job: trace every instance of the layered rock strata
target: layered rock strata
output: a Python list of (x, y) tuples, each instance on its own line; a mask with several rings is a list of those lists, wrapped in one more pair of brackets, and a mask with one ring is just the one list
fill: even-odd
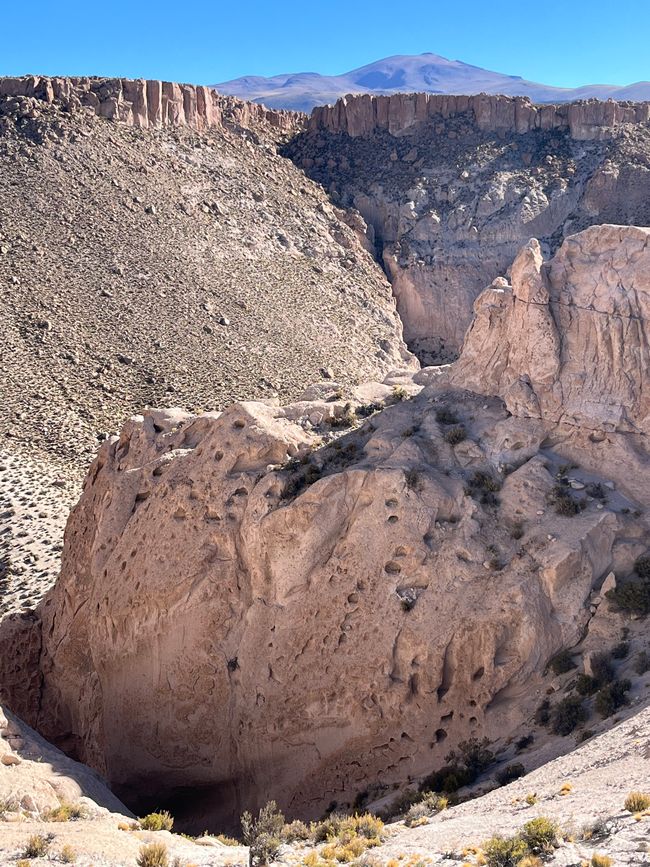
[(219, 95), (211, 87), (154, 80), (109, 78), (25, 76), (21, 78), (0, 78), (0, 97), (26, 97), (50, 104), (55, 103), (70, 111), (87, 109), (102, 117), (137, 127), (189, 126), (200, 130), (224, 126), (227, 121), (246, 127), (262, 122), (283, 131), (296, 130), (303, 122), (303, 116), (295, 112), (267, 109), (263, 106)]
[[(554, 261), (542, 267), (534, 243), (514, 263), (512, 300), (492, 304), (486, 292), (459, 364), (356, 389), (343, 396), (334, 386), (316, 386), (290, 407), (245, 401), (214, 415), (148, 410), (103, 444), (67, 526), (60, 580), (33, 616), (6, 620), (0, 635), (0, 685), (11, 706), (50, 739), (103, 773), (131, 806), (148, 792), (172, 806), (187, 827), (215, 827), (274, 796), (290, 815), (316, 816), (332, 803), (351, 804), (370, 780), (390, 788), (439, 767), (449, 749), (470, 736), (504, 739), (530, 718), (544, 693), (540, 676), (553, 654), (580, 641), (592, 615), (591, 600), (612, 568), (629, 570), (647, 532), (640, 509), (650, 501), (642, 482), (647, 469), (641, 434), (631, 443), (628, 424), (645, 425), (644, 380), (612, 333), (622, 312), (635, 313), (638, 340), (648, 342), (643, 303), (646, 235), (638, 230), (604, 227), (568, 241)], [(572, 518), (556, 513), (550, 499), (567, 459), (578, 455), (569, 491), (597, 484), (609, 495), (588, 497)], [(510, 399), (517, 371), (537, 400)], [(595, 311), (581, 314), (590, 284)], [(580, 374), (582, 403), (570, 377)], [(610, 407), (628, 402), (625, 419)], [(476, 382), (482, 362), (486, 384)], [(566, 412), (556, 413), (566, 391)]]
[(358, 136), (367, 136), (378, 130), (386, 130), (393, 135), (398, 135), (417, 123), (460, 116), (470, 116), (479, 131), (522, 134), (537, 130), (566, 130), (575, 140), (591, 140), (609, 137), (623, 124), (647, 123), (650, 119), (650, 102), (625, 102), (589, 100), (561, 104), (535, 105), (529, 98), (481, 94), (473, 96), (419, 93), (398, 93), (384, 96), (359, 95), (342, 97), (334, 105), (318, 106), (313, 110), (309, 120), (309, 129)]

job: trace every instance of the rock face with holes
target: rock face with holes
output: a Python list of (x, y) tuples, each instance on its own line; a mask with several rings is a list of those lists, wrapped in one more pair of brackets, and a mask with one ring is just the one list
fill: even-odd
[[(132, 808), (167, 805), (188, 830), (222, 826), (273, 797), (292, 816), (314, 817), (334, 801), (349, 806), (371, 781), (390, 788), (441, 767), (448, 750), (473, 735), (502, 742), (529, 721), (548, 687), (541, 674), (556, 651), (576, 645), (587, 631), (613, 571), (624, 574), (643, 550), (648, 528), (639, 507), (648, 507), (643, 355), (646, 342), (647, 231), (605, 226), (567, 240), (554, 260), (543, 264), (536, 242), (525, 246), (512, 268), (512, 288), (502, 280), (482, 295), (459, 363), (341, 392), (332, 382), (312, 387), (293, 405), (243, 401), (219, 413), (194, 416), (178, 411), (147, 411), (102, 445), (67, 527), (60, 579), (33, 617), (9, 617), (0, 629), (0, 688), (11, 707), (57, 745), (101, 772)], [(575, 502), (576, 510), (557, 509), (558, 485), (565, 505)]]

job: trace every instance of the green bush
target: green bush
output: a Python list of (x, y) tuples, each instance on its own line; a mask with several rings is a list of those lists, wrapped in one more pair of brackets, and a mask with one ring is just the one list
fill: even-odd
[(171, 831), (173, 826), (174, 820), (170, 813), (166, 811), (161, 811), (148, 814), (144, 817), (139, 819), (139, 823), (142, 829), (152, 831), (160, 831), (162, 830)]
[(616, 680), (603, 687), (597, 694), (594, 703), (595, 708), (600, 715), (605, 718), (610, 716), (622, 707), (628, 704), (629, 700), (627, 694), (631, 688), (631, 682), (626, 679), (624, 680)]
[(545, 698), (536, 710), (534, 719), (537, 724), (541, 726), (546, 726), (550, 722), (551, 714), (551, 704), (549, 699)]
[(612, 590), (608, 591), (606, 595), (613, 603), (618, 610), (629, 613), (645, 616), (650, 613), (650, 580), (645, 578), (637, 581), (629, 580)]
[(611, 653), (612, 657), (618, 660), (625, 659), (629, 653), (630, 645), (628, 641), (623, 641), (613, 647)]
[(535, 853), (547, 853), (551, 851), (558, 838), (559, 832), (559, 828), (557, 824), (546, 817), (540, 816), (529, 821), (524, 825), (520, 835), (530, 850)]
[(591, 662), (591, 667), (594, 681), (597, 687), (599, 688), (611, 682), (615, 676), (615, 671), (611, 661), (610, 655), (603, 653), (593, 655)]
[(525, 766), (521, 763), (514, 763), (509, 765), (508, 765), (495, 774), (495, 779), (500, 785), (504, 786), (526, 774)]
[(577, 676), (575, 686), (576, 691), (582, 696), (589, 696), (598, 690), (598, 686), (594, 678), (586, 674), (582, 673)]
[(578, 725), (586, 720), (586, 714), (582, 700), (579, 696), (569, 695), (552, 708), (550, 718), (551, 729), (554, 734), (565, 736), (571, 733)]
[(635, 573), (642, 579), (650, 580), (650, 555), (642, 555), (635, 561), (634, 568)]
[(554, 674), (559, 675), (566, 673), (576, 667), (569, 649), (563, 649), (551, 659), (550, 666), (554, 673)]
[(460, 743), (457, 750), (453, 750), (445, 756), (446, 765), (425, 778), (420, 786), (421, 790), (427, 790), (448, 793), (452, 793), (465, 786), (473, 783), (494, 761), (494, 754), (489, 748), (489, 741), (486, 737), (481, 740), (473, 738)]
[(650, 668), (650, 656), (647, 651), (642, 651), (637, 654), (634, 669), (635, 667), (635, 672), (639, 675), (645, 674)]
[(250, 852), (252, 863), (260, 865), (264, 865), (276, 859), (282, 840), (282, 834), (285, 824), (284, 816), (279, 810), (275, 801), (270, 801), (260, 810), (256, 819), (247, 811), (241, 816), (241, 827), (244, 844), (250, 847)]
[(482, 847), (486, 863), (490, 867), (515, 867), (527, 854), (527, 844), (518, 836), (507, 838), (496, 836), (484, 843)]

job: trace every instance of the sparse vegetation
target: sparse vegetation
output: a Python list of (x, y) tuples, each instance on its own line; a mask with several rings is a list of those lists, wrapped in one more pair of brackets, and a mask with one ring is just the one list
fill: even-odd
[(628, 641), (622, 641), (613, 647), (611, 653), (612, 657), (617, 660), (625, 659), (629, 654), (630, 646)]
[(408, 811), (405, 818), (405, 824), (409, 827), (413, 827), (425, 819), (445, 809), (448, 805), (448, 799), (445, 797), (433, 792), (424, 792), (421, 797), (420, 800), (411, 806)]
[(536, 793), (528, 793), (525, 798), (525, 803), (526, 801), (527, 805), (532, 806), (537, 803), (538, 798), (537, 797)]
[(553, 506), (557, 514), (566, 517), (571, 517), (577, 515), (586, 505), (586, 500), (577, 500), (571, 495), (570, 490), (565, 484), (555, 484), (548, 497), (549, 504)]
[(405, 482), (408, 488), (413, 491), (418, 492), (423, 489), (423, 484), (419, 473), (415, 468), (404, 471)]
[(240, 845), (239, 841), (235, 838), (228, 836), (224, 834), (218, 834), (214, 836), (218, 841), (227, 846), (238, 846)]
[(582, 696), (589, 696), (598, 690), (598, 685), (593, 677), (584, 673), (580, 673), (577, 677), (575, 684), (576, 691)]
[(604, 854), (597, 853), (593, 853), (591, 860), (591, 867), (613, 867), (614, 862), (612, 858)]
[(167, 811), (162, 811), (160, 812), (154, 812), (149, 814), (144, 817), (139, 819), (139, 824), (143, 830), (156, 831), (166, 830), (171, 832), (174, 821), (172, 815)]
[(582, 698), (574, 695), (569, 695), (556, 704), (551, 710), (550, 715), (550, 723), (552, 732), (558, 735), (565, 736), (571, 733), (581, 723), (585, 721), (587, 717)]
[(44, 816), (45, 821), (56, 822), (65, 822), (84, 818), (88, 814), (83, 805), (70, 803), (63, 801), (59, 806), (48, 811)]
[(59, 853), (59, 857), (62, 862), (70, 864), (76, 862), (77, 858), (77, 854), (73, 847), (69, 845), (64, 845)]
[(40, 834), (35, 834), (30, 837), (24, 850), (23, 854), (25, 858), (34, 858), (45, 857), (50, 847), (50, 838)]
[(452, 427), (445, 431), (444, 436), (445, 441), (452, 446), (458, 444), (466, 439), (466, 431), (464, 425), (460, 424)]
[(634, 791), (626, 797), (624, 804), (624, 809), (632, 813), (639, 813), (650, 809), (650, 794)]
[(640, 651), (637, 655), (634, 667), (636, 674), (641, 675), (647, 672), (650, 668), (650, 656), (647, 651)]
[(152, 843), (141, 846), (136, 862), (139, 867), (169, 867), (169, 860), (167, 847), (162, 843)]
[(525, 842), (518, 836), (507, 838), (496, 836), (483, 843), (483, 850), (486, 864), (490, 867), (516, 867), (527, 854), (527, 847)]
[(0, 819), (3, 819), (7, 813), (14, 812), (17, 810), (18, 806), (17, 802), (13, 799), (0, 799)]
[(603, 652), (593, 656), (591, 660), (591, 666), (593, 679), (597, 687), (599, 688), (609, 683), (614, 679), (615, 673), (614, 668), (611, 662), (611, 656)]
[(428, 790), (438, 792), (453, 793), (464, 786), (472, 784), (494, 761), (494, 754), (489, 747), (489, 741), (486, 737), (481, 740), (473, 738), (459, 744), (458, 751), (453, 750), (445, 756), (446, 766), (426, 777), (421, 786), (422, 790)]
[(546, 817), (540, 816), (527, 822), (522, 829), (521, 836), (530, 851), (537, 854), (542, 853), (547, 853), (551, 851), (559, 836), (559, 828), (557, 824)]
[(525, 766), (521, 763), (514, 763), (508, 765), (495, 774), (495, 779), (500, 785), (504, 786), (526, 774)]
[(576, 667), (569, 649), (563, 649), (552, 658), (549, 664), (555, 675), (560, 675), (568, 672)]
[(636, 559), (634, 566), (634, 573), (638, 576), (638, 580), (628, 580), (609, 591), (606, 595), (620, 611), (645, 616), (650, 613), (650, 555), (644, 555)]
[(458, 424), (459, 420), (455, 412), (446, 406), (442, 406), (436, 410), (435, 417), (437, 422), (444, 425), (454, 425)]
[(535, 716), (534, 718), (536, 723), (541, 726), (546, 726), (550, 722), (551, 712), (551, 706), (550, 699), (545, 698), (538, 707), (535, 712)]
[(629, 700), (627, 694), (631, 688), (631, 682), (627, 679), (622, 680), (615, 680), (605, 686), (597, 693), (594, 703), (595, 708), (600, 715), (605, 718), (610, 716), (622, 707), (628, 704)]
[(255, 864), (263, 865), (275, 860), (282, 841), (282, 833), (285, 825), (284, 816), (279, 810), (275, 801), (269, 801), (259, 812), (258, 816), (255, 820), (249, 811), (245, 811), (241, 818), (241, 825), (244, 844), (250, 847), (251, 860)]
[(282, 840), (285, 842), (290, 843), (309, 840), (311, 837), (311, 831), (309, 826), (305, 823), (299, 820), (296, 820), (290, 823), (285, 824), (282, 830)]
[(520, 752), (532, 745), (534, 741), (534, 734), (530, 733), (524, 736), (523, 736), (517, 740), (515, 745), (517, 752)]
[(407, 400), (409, 396), (407, 391), (401, 386), (395, 385), (392, 390), (392, 395), (393, 401), (397, 402), (401, 402)]
[(478, 470), (466, 481), (466, 493), (478, 500), (484, 505), (498, 505), (499, 501), (495, 495), (501, 488), (501, 482), (489, 472)]

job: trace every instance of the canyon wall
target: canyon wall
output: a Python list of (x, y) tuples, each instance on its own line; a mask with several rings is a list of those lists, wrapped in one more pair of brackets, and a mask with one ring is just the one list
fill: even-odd
[(422, 94), (399, 94), (388, 97), (349, 97), (332, 106), (314, 109), (307, 130), (299, 133), (286, 145), (285, 153), (327, 189), (336, 204), (358, 210), (367, 224), (367, 234), (391, 281), (409, 346), (426, 364), (455, 359), (472, 316), (472, 304), (481, 291), (508, 268), (521, 245), (536, 236), (549, 257), (567, 236), (598, 222), (650, 226), (650, 103), (583, 102), (556, 106), (537, 106), (522, 98), (490, 96), (441, 96)]
[[(648, 534), (639, 506), (648, 506), (644, 354), (647, 344), (647, 231), (603, 226), (566, 241), (557, 257), (542, 267), (536, 245), (527, 246), (513, 267), (512, 291), (503, 283), (482, 298), (459, 364), (350, 390), (345, 396), (332, 384), (315, 385), (295, 404), (243, 402), (203, 416), (148, 410), (102, 444), (66, 530), (60, 579), (32, 618), (11, 617), (0, 630), (0, 688), (7, 703), (52, 741), (105, 774), (117, 793), (137, 810), (147, 792), (172, 808), (181, 826), (202, 830), (235, 821), (238, 813), (275, 797), (290, 816), (316, 817), (332, 803), (348, 806), (371, 784), (391, 790), (442, 766), (448, 750), (472, 735), (502, 741), (527, 725), (549, 687), (541, 675), (553, 654), (580, 641), (597, 607), (593, 601), (610, 569), (630, 569)], [(607, 497), (588, 497), (572, 518), (556, 513), (551, 498), (568, 458), (578, 457), (571, 482), (580, 489), (599, 482)], [(515, 399), (529, 381), (529, 401)], [(450, 425), (462, 425), (461, 436), (450, 436)]]
[(26, 97), (50, 104), (54, 103), (71, 111), (87, 108), (102, 117), (138, 127), (186, 126), (201, 129), (223, 126), (226, 121), (245, 127), (262, 122), (283, 131), (295, 130), (303, 123), (303, 116), (296, 112), (267, 109), (263, 106), (220, 95), (210, 87), (154, 80), (110, 78), (25, 76), (20, 78), (0, 78), (0, 97)]
[(384, 96), (359, 95), (342, 97), (335, 104), (316, 107), (310, 116), (309, 125), (310, 130), (326, 130), (333, 133), (344, 133), (353, 137), (370, 135), (377, 130), (386, 130), (393, 135), (398, 135), (418, 123), (461, 116), (469, 116), (480, 132), (489, 132), (525, 134), (534, 130), (566, 130), (576, 141), (609, 138), (621, 125), (650, 122), (650, 101), (640, 103), (590, 100), (554, 105), (534, 105), (529, 98), (481, 94), (473, 96), (419, 93), (399, 93)]

